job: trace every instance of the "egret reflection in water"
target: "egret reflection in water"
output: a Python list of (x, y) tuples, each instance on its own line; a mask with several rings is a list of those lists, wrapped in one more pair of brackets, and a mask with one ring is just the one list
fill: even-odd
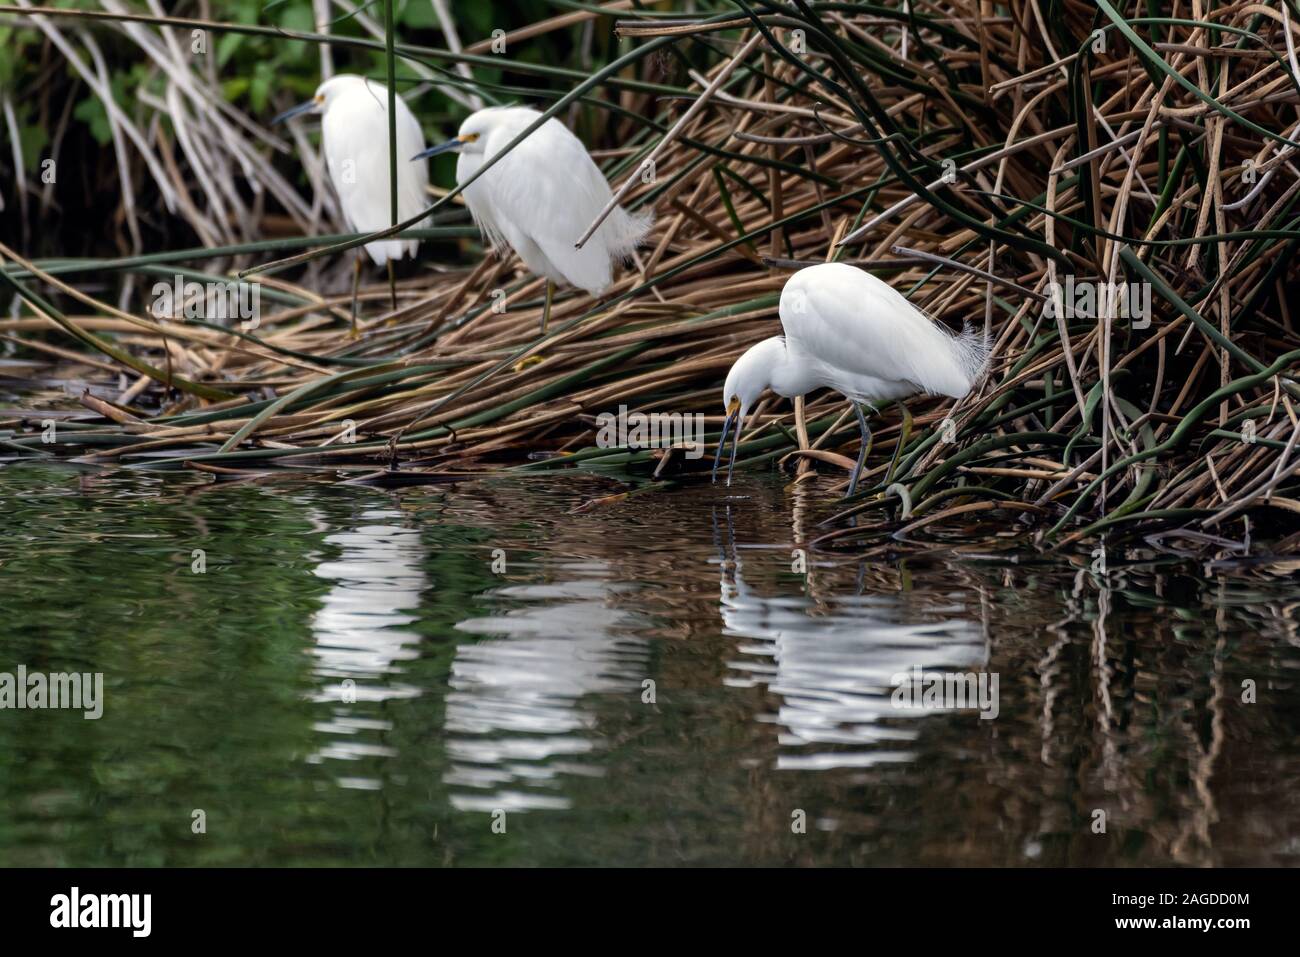
[(599, 768), (580, 759), (601, 746), (594, 715), (584, 706), (584, 696), (607, 694), (637, 694), (646, 671), (646, 642), (628, 635), (644, 622), (619, 602), (620, 594), (634, 589), (611, 581), (612, 571), (600, 563), (567, 564), (558, 570), (562, 580), (541, 584), (511, 584), (493, 590), (488, 597), (494, 603), (517, 606), (486, 617), (469, 618), (457, 624), (457, 630), (485, 637), (481, 641), (459, 645), (450, 671), (445, 723), (452, 769), (446, 777), (454, 807), (461, 810), (564, 809), (571, 804), (560, 788), (563, 774), (600, 774)]
[(918, 729), (907, 721), (936, 711), (893, 707), (894, 676), (919, 670), (976, 671), (988, 664), (987, 643), (979, 624), (959, 615), (956, 607), (929, 610), (930, 621), (915, 622), (916, 611), (894, 596), (850, 594), (815, 601), (802, 595), (763, 595), (746, 583), (740, 554), (730, 542), (730, 556), (721, 548), (720, 610), (724, 634), (748, 640), (737, 646), (742, 657), (729, 663), (728, 686), (746, 688), (762, 685), (782, 700), (776, 713), (760, 718), (779, 724), (777, 768), (811, 770), (840, 767), (867, 767), (881, 762), (912, 760), (913, 754), (901, 745), (916, 738)]
[[(87, 472), (42, 463), (1, 468), (0, 664), (105, 673), (103, 719), (22, 709), (0, 720), (0, 857), (13, 866), (228, 865), (786, 865), (1297, 865), (1300, 822), (1293, 797), (1300, 779), (1300, 583), (1289, 568), (1208, 577), (1203, 569), (1129, 564), (1099, 580), (1085, 555), (891, 558), (867, 564), (813, 560), (796, 576), (788, 544), (817, 536), (817, 500), (781, 477), (744, 476), (733, 515), (743, 547), (721, 549), (694, 488), (637, 497), (572, 516), (565, 509), (608, 491), (604, 479), (575, 477), (386, 494), (365, 487), (312, 484), (294, 490), (133, 470)], [(889, 709), (888, 682), (915, 664), (940, 672), (979, 667), (1002, 676), (999, 718)], [(197, 840), (174, 808), (216, 807), (221, 840)], [(487, 806), (530, 810), (506, 835), (493, 834)], [(488, 551), (502, 545), (513, 556), (507, 577), (492, 576)], [(791, 833), (793, 808), (808, 810), (807, 833)], [(207, 549), (208, 574), (192, 572), (191, 551)], [(1108, 838), (1091, 830), (1096, 808), (1108, 812)], [(642, 701), (645, 679), (656, 681), (658, 702)], [(355, 704), (342, 698), (344, 680), (355, 681)]]
[[(392, 730), (389, 720), (354, 714), (354, 703), (372, 703), (417, 696), (421, 689), (401, 680), (401, 662), (418, 657), (419, 634), (407, 627), (418, 619), (417, 609), (427, 582), (421, 567), (424, 553), (418, 530), (401, 526), (402, 513), (386, 507), (364, 511), (357, 527), (327, 535), (325, 542), (342, 550), (339, 556), (316, 567), (315, 575), (333, 582), (312, 621), (316, 675), (326, 683), (315, 694), (315, 701), (332, 703), (331, 719), (317, 725), (317, 730), (331, 736), (331, 741), (310, 757), (309, 761), (391, 756), (392, 749), (367, 737)], [(342, 778), (340, 784), (362, 788), (379, 787), (378, 782), (360, 777)]]

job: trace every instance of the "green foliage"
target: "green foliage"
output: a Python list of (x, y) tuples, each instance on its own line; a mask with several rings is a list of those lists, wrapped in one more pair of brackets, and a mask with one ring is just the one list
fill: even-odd
[(43, 126), (35, 124), (20, 126), (19, 133), (21, 144), (24, 169), (37, 169), (49, 143), (49, 133)]
[[(111, 128), (105, 106), (67, 63), (52, 76), (49, 68), (63, 57), (29, 21), (0, 17), (0, 90), (9, 92), (22, 138), (21, 151), (27, 172), (38, 173), (66, 95), (75, 98), (69, 141), (89, 138), (104, 148), (112, 142)], [(320, 82), (320, 47), (314, 43), (270, 36), (217, 32), (207, 38), (221, 97), (262, 122), (282, 106), (309, 97)], [(108, 65), (114, 99), (128, 116), (141, 118), (141, 92), (162, 96), (167, 78), (131, 38), (117, 26), (100, 21), (55, 20), (57, 26), (91, 62), (76, 37), (76, 30), (92, 33)], [(557, 5), (543, 0), (526, 0), (508, 5), (452, 0), (450, 6), (463, 43), (469, 44), (557, 14)], [(206, 14), (217, 22), (280, 27), (287, 31), (318, 32), (310, 0), (213, 0)], [(397, 41), (440, 48), (446, 45), (429, 0), (400, 0), (395, 4)], [(520, 62), (574, 66), (574, 31), (554, 31), (510, 49), (509, 58)], [(359, 72), (382, 80), (385, 74), (383, 51), (336, 46), (332, 51), (336, 72)], [(421, 95), (417, 111), (429, 126), (455, 126), (466, 110), (436, 87)], [(362, 28), (357, 16), (339, 13), (326, 29), (341, 37), (377, 39)], [(607, 34), (607, 19), (595, 31), (592, 69), (615, 52)], [(357, 0), (358, 13), (382, 25), (383, 7), (369, 0)], [(503, 70), (476, 65), (475, 77), (489, 85), (503, 82)], [(56, 6), (102, 11), (99, 0), (60, 0)], [(398, 85), (407, 87), (415, 74), (408, 63), (398, 60)], [(192, 4), (167, 8), (169, 15), (198, 17), (204, 14)], [(177, 30), (177, 41), (186, 45), (191, 38)], [(7, 162), (11, 153), (0, 149), (0, 163)]]
[(111, 128), (108, 120), (107, 111), (102, 101), (92, 94), (87, 96), (79, 102), (73, 112), (74, 118), (85, 124), (97, 142), (106, 146), (111, 140)]

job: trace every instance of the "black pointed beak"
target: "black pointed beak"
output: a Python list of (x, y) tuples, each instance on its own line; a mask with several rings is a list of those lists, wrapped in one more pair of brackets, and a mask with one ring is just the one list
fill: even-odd
[(271, 125), (276, 125), (286, 121), (296, 116), (310, 112), (317, 106), (317, 102), (313, 99), (293, 107), (285, 111), (277, 116), (271, 121)]
[(732, 450), (728, 466), (727, 481), (727, 487), (730, 487), (732, 483), (732, 477), (736, 460), (742, 424), (740, 417), (740, 412), (738, 409), (737, 414), (737, 419), (732, 440)]
[(457, 149), (463, 145), (463, 141), (458, 137), (436, 145), (424, 150), (412, 157), (410, 161), (416, 161)]
[(741, 410), (738, 403), (733, 403), (724, 422), (724, 425), (715, 455), (714, 465), (712, 471), (712, 482), (716, 485), (718, 468), (726, 448), (727, 438), (734, 424), (735, 430), (733, 441), (731, 460), (728, 471), (727, 486), (731, 486), (731, 476), (736, 456), (736, 446), (738, 441), (740, 429), (739, 415)]
[(712, 471), (712, 483), (716, 485), (718, 468), (725, 450), (727, 437), (733, 421), (735, 417), (735, 413), (729, 413), (725, 419), (723, 428), (719, 442), (715, 454), (715, 459)]

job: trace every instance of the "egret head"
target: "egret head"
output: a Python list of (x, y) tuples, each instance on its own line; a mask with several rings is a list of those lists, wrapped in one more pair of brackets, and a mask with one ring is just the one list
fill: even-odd
[(413, 162), (448, 151), (455, 151), (466, 154), (482, 154), (485, 148), (486, 136), (493, 122), (492, 109), (476, 111), (464, 120), (456, 137), (443, 143), (427, 148), (412, 158)]
[(727, 376), (723, 392), (723, 402), (727, 415), (714, 464), (713, 477), (716, 482), (717, 468), (724, 450), (728, 432), (735, 428), (727, 484), (731, 484), (731, 474), (745, 417), (763, 391), (770, 387), (772, 367), (784, 358), (785, 348), (783, 340), (778, 336), (762, 341), (750, 348), (734, 363)]
[(322, 115), (328, 110), (329, 106), (344, 90), (353, 85), (366, 82), (365, 78), (354, 75), (342, 74), (324, 81), (317, 89), (312, 99), (283, 112), (272, 120), (273, 125), (283, 122), (293, 117), (304, 114)]

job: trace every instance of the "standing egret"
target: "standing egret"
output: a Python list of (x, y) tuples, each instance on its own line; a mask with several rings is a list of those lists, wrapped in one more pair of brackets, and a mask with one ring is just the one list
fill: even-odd
[[(596, 297), (611, 284), (613, 263), (629, 256), (643, 239), (653, 221), (650, 214), (632, 214), (616, 206), (581, 250), (574, 245), (613, 197), (609, 185), (579, 139), (557, 120), (552, 117), (463, 191), (473, 219), (495, 250), (508, 243), (532, 272), (547, 279), (542, 331), (546, 330), (555, 283), (569, 283)], [(473, 113), (462, 123), (457, 138), (417, 153), (415, 160), (458, 149), (457, 182), (464, 182), (542, 115), (536, 109), (517, 107), (491, 107)]]
[(729, 486), (745, 414), (766, 388), (787, 399), (803, 395), (821, 386), (844, 394), (856, 412), (862, 435), (861, 450), (845, 497), (852, 496), (865, 459), (870, 434), (861, 404), (902, 398), (922, 392), (959, 398), (967, 395), (983, 371), (991, 348), (983, 334), (967, 327), (959, 336), (932, 320), (888, 284), (863, 270), (842, 263), (825, 263), (802, 269), (787, 281), (780, 297), (779, 316), (785, 335), (768, 338), (748, 349), (733, 365), (725, 381), (723, 398), (727, 413), (713, 468), (714, 482), (730, 428), (736, 426), (727, 480)]
[[(277, 116), (272, 122), (277, 124), (297, 115), (309, 113), (322, 116), (322, 143), (328, 170), (350, 229), (355, 232), (373, 232), (389, 228), (392, 224), (389, 173), (387, 87), (358, 75), (340, 74), (321, 83), (312, 99)], [(429, 178), (426, 164), (397, 163), (398, 221), (408, 220), (428, 204), (426, 193)], [(369, 242), (363, 247), (377, 266), (387, 266), (393, 309), (396, 305), (393, 260), (418, 253), (419, 239), (389, 239)], [(421, 127), (401, 96), (395, 97), (397, 155), (406, 156), (425, 147)], [(357, 293), (362, 259), (358, 253), (354, 267), (352, 309), (354, 334), (357, 320)]]

